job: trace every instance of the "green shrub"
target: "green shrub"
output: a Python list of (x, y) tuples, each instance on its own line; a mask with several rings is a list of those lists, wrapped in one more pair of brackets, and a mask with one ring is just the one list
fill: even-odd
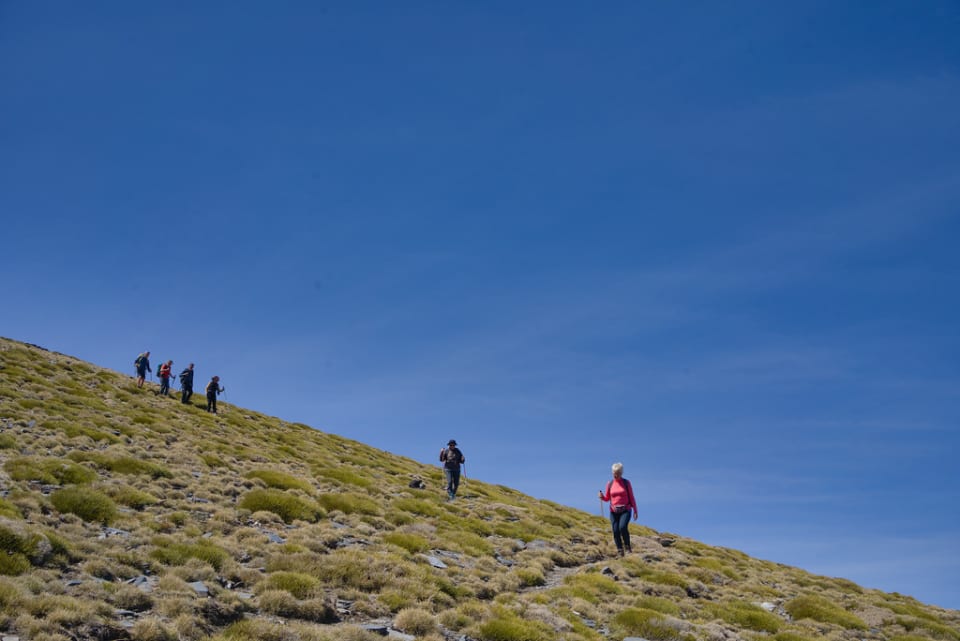
[(73, 451), (67, 456), (71, 459), (77, 461), (90, 461), (100, 468), (121, 474), (136, 474), (147, 475), (154, 479), (163, 478), (173, 478), (173, 473), (161, 465), (129, 456), (113, 456), (92, 452)]
[(680, 614), (680, 608), (672, 601), (660, 597), (650, 596), (642, 596), (637, 599), (635, 603), (636, 607), (655, 611), (670, 615), (677, 616)]
[(207, 466), (212, 468), (221, 467), (227, 467), (227, 463), (223, 459), (218, 456), (214, 454), (201, 454), (200, 458)]
[(795, 619), (810, 619), (824, 623), (832, 623), (848, 629), (867, 629), (866, 625), (860, 618), (836, 605), (822, 597), (811, 595), (802, 595), (788, 602), (783, 608)]
[(190, 559), (197, 559), (207, 563), (217, 570), (221, 569), (225, 561), (229, 558), (229, 554), (223, 549), (209, 541), (202, 539), (194, 543), (174, 542), (167, 539), (158, 539), (154, 544), (158, 546), (151, 552), (150, 556), (163, 564), (177, 566), (186, 564)]
[(430, 549), (430, 543), (424, 538), (415, 534), (399, 532), (392, 532), (383, 536), (383, 542), (397, 546), (414, 553), (423, 552)]
[(479, 626), (480, 637), (485, 641), (552, 641), (556, 636), (553, 630), (549, 628), (543, 623), (524, 620), (514, 615), (510, 615), (488, 620)]
[(727, 622), (739, 627), (762, 632), (775, 633), (779, 630), (781, 622), (777, 616), (760, 607), (744, 601), (735, 601), (724, 603), (714, 604), (709, 609), (716, 616)]
[(0, 575), (11, 576), (16, 576), (22, 574), (27, 571), (32, 567), (28, 558), (23, 553), (5, 553), (0, 555)]
[(776, 641), (815, 641), (815, 639), (793, 632), (778, 632), (772, 637)]
[(55, 508), (62, 513), (73, 513), (85, 521), (90, 522), (97, 522), (107, 526), (116, 518), (117, 510), (113, 501), (107, 496), (91, 488), (83, 486), (71, 486), (59, 490), (51, 494), (50, 499)]
[(2, 433), (4, 434), (0, 434), (0, 449), (13, 449), (17, 447), (17, 441), (15, 437), (6, 433)]
[(321, 507), (313, 502), (281, 490), (273, 489), (255, 489), (244, 495), (239, 504), (240, 508), (252, 511), (268, 511), (281, 517), (287, 524), (297, 520), (315, 522), (325, 514)]
[(24, 596), (19, 587), (13, 583), (6, 580), (0, 580), (0, 611), (10, 611), (20, 607), (23, 600)]
[(546, 582), (545, 577), (542, 571), (537, 568), (531, 568), (521, 568), (516, 570), (515, 573), (520, 582), (521, 586), (526, 587), (543, 586)]
[(409, 498), (401, 498), (392, 502), (392, 507), (397, 510), (423, 516), (439, 516), (442, 512), (437, 505), (426, 500)]
[(22, 519), (23, 515), (19, 508), (16, 505), (5, 499), (0, 498), (0, 517), (5, 517), (13, 519)]
[(356, 473), (349, 469), (341, 467), (339, 468), (315, 468), (313, 472), (315, 476), (323, 477), (344, 483), (364, 488), (369, 488), (374, 484), (369, 478)]
[(288, 489), (298, 489), (308, 493), (312, 493), (313, 489), (310, 483), (302, 479), (281, 471), (263, 469), (249, 472), (245, 475), (248, 478), (256, 478), (261, 480), (269, 487), (285, 490)]
[(264, 582), (264, 586), (269, 589), (282, 590), (299, 599), (304, 599), (314, 595), (320, 585), (320, 581), (314, 577), (304, 573), (281, 571), (270, 573)]
[(895, 622), (900, 625), (909, 632), (913, 632), (914, 630), (925, 631), (932, 637), (946, 641), (960, 641), (960, 631), (956, 630), (937, 621), (927, 619), (898, 617)]
[(150, 505), (156, 504), (159, 499), (148, 493), (129, 486), (122, 486), (120, 487), (112, 488), (106, 491), (113, 500), (118, 503), (139, 511)]
[(328, 511), (338, 510), (346, 514), (356, 513), (370, 515), (377, 515), (380, 511), (377, 503), (365, 497), (354, 494), (322, 494), (318, 500), (319, 504)]
[(625, 636), (640, 636), (651, 641), (673, 641), (681, 638), (679, 631), (673, 626), (666, 622), (662, 613), (652, 610), (640, 608), (629, 608), (618, 613), (612, 620), (613, 628)]
[(35, 481), (48, 484), (57, 484), (61, 485), (90, 483), (97, 478), (96, 473), (88, 468), (73, 462), (57, 458), (19, 457), (4, 462), (4, 468), (10, 475), (13, 480)]
[(562, 592), (574, 597), (578, 597), (591, 603), (598, 603), (605, 598), (623, 591), (619, 584), (611, 578), (597, 572), (588, 572), (583, 574), (573, 574), (564, 579)]

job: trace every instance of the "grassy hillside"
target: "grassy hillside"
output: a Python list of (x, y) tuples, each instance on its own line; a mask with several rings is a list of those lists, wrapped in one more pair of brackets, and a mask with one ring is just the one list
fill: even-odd
[[(633, 526), (635, 554), (615, 559), (607, 520), (529, 496), (470, 478), (455, 502), (444, 501), (441, 471), (344, 438), (224, 403), (218, 417), (204, 412), (202, 392), (190, 406), (154, 394), (155, 385), (138, 390), (130, 377), (22, 343), (0, 340), (0, 634), (33, 641), (81, 639), (363, 640), (383, 637), (507, 641), (624, 639), (724, 641), (730, 639), (859, 639), (960, 641), (960, 612), (927, 606), (905, 596), (880, 592), (683, 538)], [(416, 476), (426, 482), (426, 490), (408, 487)]]

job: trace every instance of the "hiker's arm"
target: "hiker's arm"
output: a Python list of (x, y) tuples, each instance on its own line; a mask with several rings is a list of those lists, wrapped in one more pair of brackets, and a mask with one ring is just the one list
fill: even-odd
[(628, 491), (629, 499), (629, 504), (633, 511), (633, 519), (637, 521), (638, 515), (638, 510), (632, 487), (632, 483), (628, 483), (627, 487)]

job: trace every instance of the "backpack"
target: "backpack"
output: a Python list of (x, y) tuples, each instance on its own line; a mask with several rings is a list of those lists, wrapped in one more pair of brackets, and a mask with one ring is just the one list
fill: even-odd
[(446, 467), (455, 468), (460, 464), (461, 454), (456, 448), (445, 448), (441, 457)]
[(135, 367), (139, 369), (142, 365), (145, 359), (144, 355), (142, 354), (136, 358), (134, 363)]

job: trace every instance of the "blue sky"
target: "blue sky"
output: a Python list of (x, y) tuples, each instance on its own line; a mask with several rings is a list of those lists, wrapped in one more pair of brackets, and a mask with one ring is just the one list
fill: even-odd
[(141, 350), (224, 379), (225, 400), (340, 434), (428, 463), (450, 436), (462, 443), (470, 476), (592, 511), (613, 461), (622, 461), (638, 492), (643, 524), (947, 607), (960, 608), (960, 476), (954, 453), (960, 449), (960, 303), (960, 6), (931, 2), (678, 3), (306, 3), (0, 3), (0, 211), (3, 233), (0, 333), (127, 372)]

